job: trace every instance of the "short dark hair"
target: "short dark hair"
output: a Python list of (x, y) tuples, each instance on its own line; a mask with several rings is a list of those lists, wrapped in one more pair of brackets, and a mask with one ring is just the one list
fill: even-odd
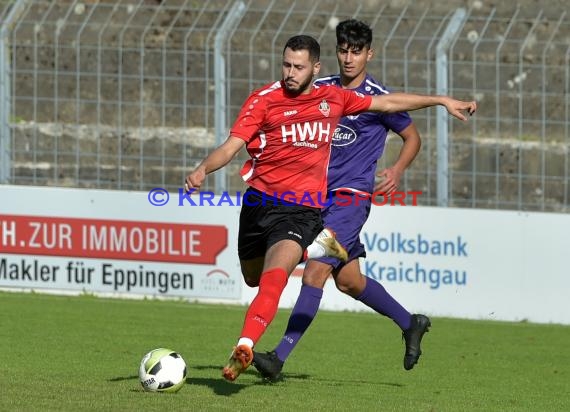
[(353, 19), (349, 19), (339, 23), (336, 28), (337, 46), (346, 45), (350, 48), (360, 50), (366, 47), (370, 49), (372, 41), (372, 30), (369, 25), (361, 21)]
[(289, 48), (294, 51), (303, 50), (307, 50), (309, 53), (309, 57), (312, 63), (317, 63), (320, 59), (320, 46), (317, 40), (310, 36), (306, 35), (297, 35), (290, 38), (285, 45), (283, 52), (284, 54), (285, 49)]

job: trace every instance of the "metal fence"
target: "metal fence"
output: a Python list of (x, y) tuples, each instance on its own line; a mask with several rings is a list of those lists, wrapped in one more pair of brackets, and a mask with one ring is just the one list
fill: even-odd
[[(438, 122), (435, 108), (411, 113), (424, 141), (420, 154), (405, 176), (403, 190), (421, 190), (420, 204), (431, 205), (441, 203), (442, 194), (449, 206), (569, 212), (570, 82), (570, 23), (567, 0), (552, 1), (542, 10), (531, 0), (494, 7), (481, 1), (412, 2), (370, 0), (357, 2), (326, 0), (307, 2), (288, 0), (199, 1), (189, 0), (0, 1), (0, 182), (11, 184), (48, 185), (143, 191), (158, 186), (173, 190), (180, 187), (187, 172), (223, 138), (250, 90), (279, 78), (282, 46), (289, 37), (302, 32), (315, 36), (322, 44), (322, 74), (337, 72), (334, 29), (337, 21), (354, 17), (369, 23), (374, 30), (375, 57), (369, 68), (371, 73), (393, 90), (432, 94), (441, 91), (459, 98), (478, 100), (480, 111), (465, 124), (451, 119)], [(244, 188), (238, 173), (242, 161), (236, 159), (226, 171), (208, 178), (208, 189), (224, 187), (237, 191)], [(388, 166), (398, 154), (400, 141), (392, 137), (379, 167)]]

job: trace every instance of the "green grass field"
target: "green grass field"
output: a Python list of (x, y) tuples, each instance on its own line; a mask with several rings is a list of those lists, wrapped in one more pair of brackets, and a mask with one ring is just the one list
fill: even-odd
[[(461, 320), (433, 318), (431, 331), (424, 338), (422, 359), (411, 372), (402, 368), (403, 345), (398, 328), (390, 321), (373, 314), (321, 312), (285, 366), (284, 381), (274, 384), (264, 383), (252, 366), (233, 384), (221, 379), (221, 369), (241, 329), (245, 307), (198, 304), (176, 301), (105, 299), (87, 296), (74, 297), (0, 292), (0, 411), (77, 411), (81, 410), (124, 411), (388, 411), (570, 411), (570, 326)], [(140, 358), (149, 350), (165, 346), (180, 352), (189, 366), (187, 384), (176, 394), (147, 393), (142, 391), (137, 375)], [(281, 311), (256, 349), (267, 350), (273, 347), (285, 327), (289, 311)]]

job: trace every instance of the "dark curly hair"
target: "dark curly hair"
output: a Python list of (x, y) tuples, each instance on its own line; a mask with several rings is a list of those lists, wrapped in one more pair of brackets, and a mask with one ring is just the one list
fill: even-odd
[(317, 40), (310, 36), (306, 35), (297, 35), (290, 38), (287, 42), (283, 50), (285, 53), (285, 49), (289, 48), (294, 51), (301, 50), (307, 50), (309, 53), (310, 62), (314, 63), (318, 62), (320, 58), (320, 46)]
[(346, 45), (351, 49), (355, 49), (360, 50), (366, 47), (370, 49), (372, 41), (372, 30), (367, 24), (361, 21), (353, 19), (349, 19), (339, 23), (336, 28), (337, 46)]

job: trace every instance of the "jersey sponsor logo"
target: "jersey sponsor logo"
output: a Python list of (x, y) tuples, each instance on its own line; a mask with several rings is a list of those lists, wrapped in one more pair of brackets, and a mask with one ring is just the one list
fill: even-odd
[(325, 99), (323, 99), (319, 106), (319, 111), (326, 117), (328, 117), (330, 113), (330, 107)]
[(303, 146), (313, 148), (318, 148), (316, 144), (308, 142), (315, 141), (315, 140), (319, 142), (323, 141), (326, 142), (330, 141), (331, 127), (329, 123), (317, 122), (306, 122), (302, 123), (295, 123), (288, 125), (281, 125), (282, 139), (283, 143), (291, 142), (296, 146)]
[(352, 129), (344, 125), (339, 124), (335, 130), (333, 135), (332, 142), (332, 146), (346, 146), (351, 144), (355, 142), (357, 137), (357, 133)]
[(286, 117), (294, 115), (298, 113), (297, 110), (289, 110), (291, 111), (286, 111), (283, 113), (285, 117)]

